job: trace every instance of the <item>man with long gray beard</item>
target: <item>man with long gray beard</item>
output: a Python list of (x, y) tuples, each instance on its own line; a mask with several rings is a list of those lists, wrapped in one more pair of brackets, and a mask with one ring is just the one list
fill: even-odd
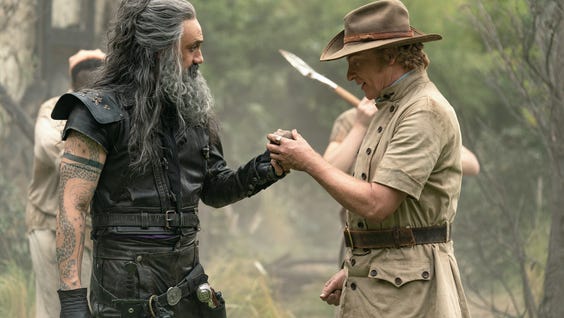
[[(200, 49), (204, 39), (193, 5), (184, 0), (123, 0), (119, 8), (115, 25), (109, 39), (107, 59), (100, 79), (91, 90), (62, 95), (52, 114), (53, 119), (68, 119), (62, 136), (66, 141), (62, 162), (57, 225), (57, 254), (60, 276), (61, 317), (225, 317), (225, 307), (221, 294), (210, 287), (198, 259), (197, 234), (199, 227), (197, 208), (199, 200), (212, 207), (221, 207), (255, 194), (284, 176), (284, 170), (271, 160), (267, 151), (235, 170), (228, 168), (223, 156), (211, 95), (204, 79), (198, 71), (198, 65), (205, 62)], [(91, 314), (80, 277), (85, 231), (85, 217), (89, 206), (92, 214), (93, 266), (91, 281)]]

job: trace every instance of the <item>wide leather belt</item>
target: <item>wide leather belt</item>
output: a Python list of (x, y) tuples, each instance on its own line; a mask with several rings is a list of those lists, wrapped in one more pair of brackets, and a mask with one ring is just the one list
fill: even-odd
[(356, 248), (366, 248), (375, 249), (408, 247), (421, 244), (442, 243), (450, 241), (451, 237), (451, 224), (445, 224), (439, 226), (412, 228), (397, 228), (378, 230), (368, 230), (360, 231), (350, 230), (347, 226), (344, 231), (344, 240), (347, 247)]
[(195, 211), (187, 212), (177, 212), (174, 210), (169, 210), (164, 213), (160, 212), (138, 212), (118, 213), (114, 212), (108, 213), (98, 213), (92, 216), (92, 221), (93, 227), (97, 229), (107, 227), (135, 227), (146, 228), (153, 227), (176, 228), (199, 227), (199, 220)]
[(204, 272), (203, 268), (199, 262), (190, 272), (184, 279), (175, 286), (168, 288), (166, 292), (160, 295), (154, 295), (150, 297), (149, 302), (149, 306), (152, 306), (155, 300), (162, 305), (166, 305), (173, 306), (177, 304), (182, 298), (187, 296), (193, 293), (198, 287), (200, 285), (207, 282), (208, 276)]

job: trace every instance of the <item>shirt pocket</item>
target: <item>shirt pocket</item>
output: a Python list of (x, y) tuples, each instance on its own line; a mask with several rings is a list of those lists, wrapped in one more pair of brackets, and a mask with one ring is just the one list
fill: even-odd
[(370, 278), (376, 279), (387, 282), (398, 288), (402, 287), (404, 285), (414, 281), (428, 281), (432, 279), (434, 275), (433, 266), (432, 262), (430, 261), (407, 262), (403, 261), (391, 261), (375, 263), (371, 264), (368, 276)]

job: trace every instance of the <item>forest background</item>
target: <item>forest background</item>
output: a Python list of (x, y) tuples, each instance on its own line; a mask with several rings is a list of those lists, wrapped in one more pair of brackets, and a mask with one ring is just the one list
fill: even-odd
[[(464, 144), (478, 155), (481, 165), (480, 176), (465, 177), (453, 235), (462, 278), (475, 317), (564, 317), (564, 211), (563, 207), (564, 121), (563, 85), (564, 61), (563, 3), (555, 0), (516, 0), (490, 1), (468, 0), (405, 0), (413, 25), (424, 32), (443, 34), (444, 40), (426, 44), (425, 49), (431, 60), (428, 74), (455, 108), (461, 125)], [(343, 15), (368, 1), (312, 0), (193, 0), (205, 35), (203, 72), (214, 94), (222, 127), (222, 138), (227, 161), (234, 168), (265, 149), (266, 134), (279, 128), (296, 128), (319, 153), (324, 151), (334, 118), (349, 106), (323, 84), (303, 77), (284, 60), (277, 50), (285, 49), (303, 58), (309, 65), (361, 98), (361, 90), (345, 79), (346, 61), (320, 63), (318, 58), (327, 41), (342, 28)], [(334, 310), (317, 299), (323, 283), (336, 271), (340, 238), (339, 205), (303, 172), (292, 172), (288, 177), (254, 197), (221, 209), (202, 208), (201, 255), (214, 285), (225, 293), (230, 317), (330, 317)], [(106, 29), (118, 2), (110, 0), (0, 0), (0, 317), (33, 317), (34, 285), (24, 224), (24, 213), (33, 152), (33, 124), (40, 102), (68, 90), (67, 58), (80, 48), (105, 48)]]

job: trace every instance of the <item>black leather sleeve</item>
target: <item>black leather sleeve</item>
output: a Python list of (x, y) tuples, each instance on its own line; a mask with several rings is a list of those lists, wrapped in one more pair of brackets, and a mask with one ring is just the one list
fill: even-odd
[(85, 106), (79, 104), (74, 107), (70, 114), (63, 131), (62, 139), (66, 140), (70, 131), (74, 130), (79, 132), (93, 140), (102, 146), (106, 152), (108, 152), (112, 143), (109, 138), (111, 135), (108, 131), (109, 124), (105, 125), (100, 124), (94, 119), (92, 115)]
[(240, 166), (237, 170), (233, 170), (228, 167), (223, 157), (223, 152), (220, 144), (211, 148), (208, 163), (208, 167), (201, 199), (206, 204), (215, 207), (221, 207), (235, 202), (247, 197), (252, 196), (276, 182), (285, 176), (277, 176), (270, 162), (270, 153), (266, 151), (257, 157), (253, 158), (244, 165)]
[(62, 137), (65, 140), (70, 130), (75, 130), (90, 138), (103, 146), (107, 153), (111, 145), (111, 141), (119, 132), (115, 130), (120, 127), (119, 123), (125, 118), (121, 109), (116, 103), (112, 95), (89, 90), (78, 92), (68, 93), (61, 96), (57, 102), (51, 115), (53, 119), (61, 120), (66, 119), (67, 121)]

